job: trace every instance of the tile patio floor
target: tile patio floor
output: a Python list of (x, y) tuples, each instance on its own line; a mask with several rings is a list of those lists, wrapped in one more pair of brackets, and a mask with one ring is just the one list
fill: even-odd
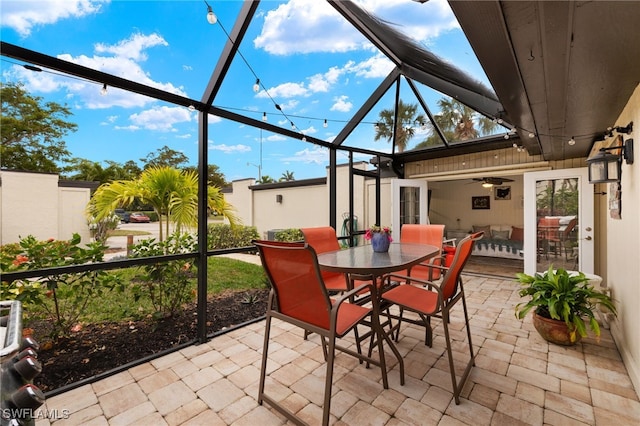
[[(472, 370), (459, 406), (453, 401), (441, 326), (436, 320), (433, 349), (424, 345), (424, 330), (404, 325), (398, 347), (406, 361), (406, 384), (400, 387), (397, 366), (391, 353), (387, 354), (390, 388), (383, 390), (379, 368), (366, 368), (345, 354), (337, 355), (331, 411), (333, 425), (636, 425), (640, 424), (640, 403), (608, 330), (603, 329), (599, 344), (589, 337), (574, 347), (567, 348), (548, 344), (539, 337), (529, 321), (519, 322), (514, 316), (514, 306), (520, 300), (514, 280), (491, 277), (465, 276), (465, 286), (470, 312), (474, 346), (477, 350), (476, 365)], [(214, 338), (206, 344), (192, 346), (89, 385), (49, 398), (44, 409), (71, 412), (68, 418), (50, 422), (54, 425), (278, 425), (287, 423), (267, 405), (259, 406), (256, 401), (264, 325), (262, 321)], [(310, 424), (319, 424), (322, 412), (320, 405), (325, 368), (317, 335), (303, 341), (302, 331), (276, 320), (272, 335), (267, 392), (281, 400)], [(454, 340), (462, 337), (460, 316), (450, 322)], [(464, 344), (454, 343), (457, 359), (464, 357)], [(50, 420), (36, 421), (37, 426), (48, 425)]]

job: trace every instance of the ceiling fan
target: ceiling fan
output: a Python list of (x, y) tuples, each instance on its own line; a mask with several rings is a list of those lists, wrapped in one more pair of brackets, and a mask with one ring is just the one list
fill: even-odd
[(473, 178), (474, 181), (482, 182), (482, 186), (488, 188), (489, 188), (495, 185), (501, 185), (505, 182), (513, 182), (513, 180), (511, 179), (499, 177), (485, 177), (481, 178)]

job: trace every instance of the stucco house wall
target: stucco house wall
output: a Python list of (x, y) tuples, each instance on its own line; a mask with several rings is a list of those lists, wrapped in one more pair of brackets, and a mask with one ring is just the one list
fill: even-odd
[[(640, 246), (640, 220), (637, 215), (640, 210), (640, 165), (636, 147), (635, 163), (630, 165), (623, 161), (621, 179), (622, 193), (622, 211), (620, 220), (611, 219), (606, 208), (603, 212), (606, 217), (606, 237), (608, 249), (606, 259), (606, 274), (604, 278), (618, 307), (618, 319), (612, 322), (611, 329), (615, 340), (636, 390), (640, 395), (640, 308), (640, 264), (639, 260)], [(640, 84), (634, 92), (615, 124), (625, 126), (630, 122), (634, 121), (634, 132), (630, 135), (624, 135), (624, 140), (632, 138), (638, 141), (640, 121)]]
[[(327, 177), (257, 185), (253, 179), (245, 179), (232, 182), (231, 190), (224, 191), (225, 199), (236, 208), (238, 216), (246, 226), (255, 226), (261, 236), (266, 238), (269, 230), (307, 227), (322, 226), (329, 224), (329, 177), (327, 168)], [(349, 208), (349, 165), (339, 165), (336, 170), (337, 188), (337, 215), (336, 219), (338, 235), (342, 233), (343, 215), (348, 216)], [(365, 178), (360, 176), (354, 176), (354, 213), (360, 224), (365, 212), (365, 194), (363, 189)], [(362, 162), (354, 164), (354, 168), (366, 170), (368, 163)]]
[(60, 181), (57, 174), (4, 171), (0, 172), (0, 219), (1, 227), (0, 244), (18, 242), (21, 237), (32, 235), (38, 239), (45, 240), (50, 238), (67, 240), (71, 238), (74, 232), (80, 234), (83, 242), (89, 242), (91, 238), (89, 229), (84, 215), (85, 207), (89, 201), (91, 188), (96, 185), (88, 182)]

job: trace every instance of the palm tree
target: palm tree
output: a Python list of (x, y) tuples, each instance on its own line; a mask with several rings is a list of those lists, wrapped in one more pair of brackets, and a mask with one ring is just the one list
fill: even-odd
[(397, 113), (398, 120), (394, 127), (395, 117), (395, 109), (383, 109), (379, 114), (379, 121), (376, 126), (376, 133), (374, 138), (375, 142), (381, 139), (385, 139), (389, 142), (393, 142), (395, 127), (395, 145), (398, 152), (403, 152), (405, 149), (409, 140), (414, 136), (416, 122), (421, 123), (425, 121), (424, 115), (420, 114), (416, 115), (417, 111), (418, 105), (414, 104), (406, 104), (400, 99), (397, 105), (398, 115)]
[(264, 184), (275, 183), (276, 181), (276, 180), (268, 175), (262, 175), (260, 180), (256, 181), (257, 184)]
[(286, 171), (282, 173), (282, 175), (279, 180), (280, 182), (285, 181), (293, 181), (295, 180), (294, 176), (294, 172), (293, 172), (286, 170)]
[[(128, 206), (137, 201), (151, 206), (158, 216), (159, 220), (159, 240), (164, 241), (164, 235), (169, 235), (169, 223), (174, 223), (176, 231), (180, 231), (184, 227), (197, 227), (198, 189), (198, 178), (196, 173), (165, 166), (147, 168), (138, 179), (129, 181), (121, 180), (102, 185), (97, 189), (88, 206), (88, 213), (99, 219), (103, 218), (111, 214), (115, 208)], [(232, 206), (225, 199), (219, 187), (209, 186), (208, 191), (207, 203), (210, 210), (214, 211), (228, 219), (231, 225), (235, 226), (239, 221)], [(163, 233), (163, 222), (165, 228)]]
[[(454, 99), (442, 98), (436, 102), (441, 112), (434, 116), (434, 120), (448, 141), (464, 141), (477, 138), (491, 133), (498, 125), (488, 118), (480, 114), (471, 108)], [(415, 147), (418, 148), (424, 148), (443, 144), (440, 138), (435, 131), (433, 124), (429, 122), (427, 125), (430, 129), (430, 136)]]

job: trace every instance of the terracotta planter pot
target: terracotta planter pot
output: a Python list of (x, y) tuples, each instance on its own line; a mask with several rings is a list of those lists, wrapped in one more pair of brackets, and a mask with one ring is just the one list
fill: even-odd
[(540, 316), (534, 312), (533, 315), (533, 322), (534, 326), (540, 335), (547, 341), (560, 345), (569, 346), (574, 345), (581, 340), (581, 336), (576, 332), (574, 341), (571, 341), (570, 333), (567, 326), (564, 321), (551, 319)]

